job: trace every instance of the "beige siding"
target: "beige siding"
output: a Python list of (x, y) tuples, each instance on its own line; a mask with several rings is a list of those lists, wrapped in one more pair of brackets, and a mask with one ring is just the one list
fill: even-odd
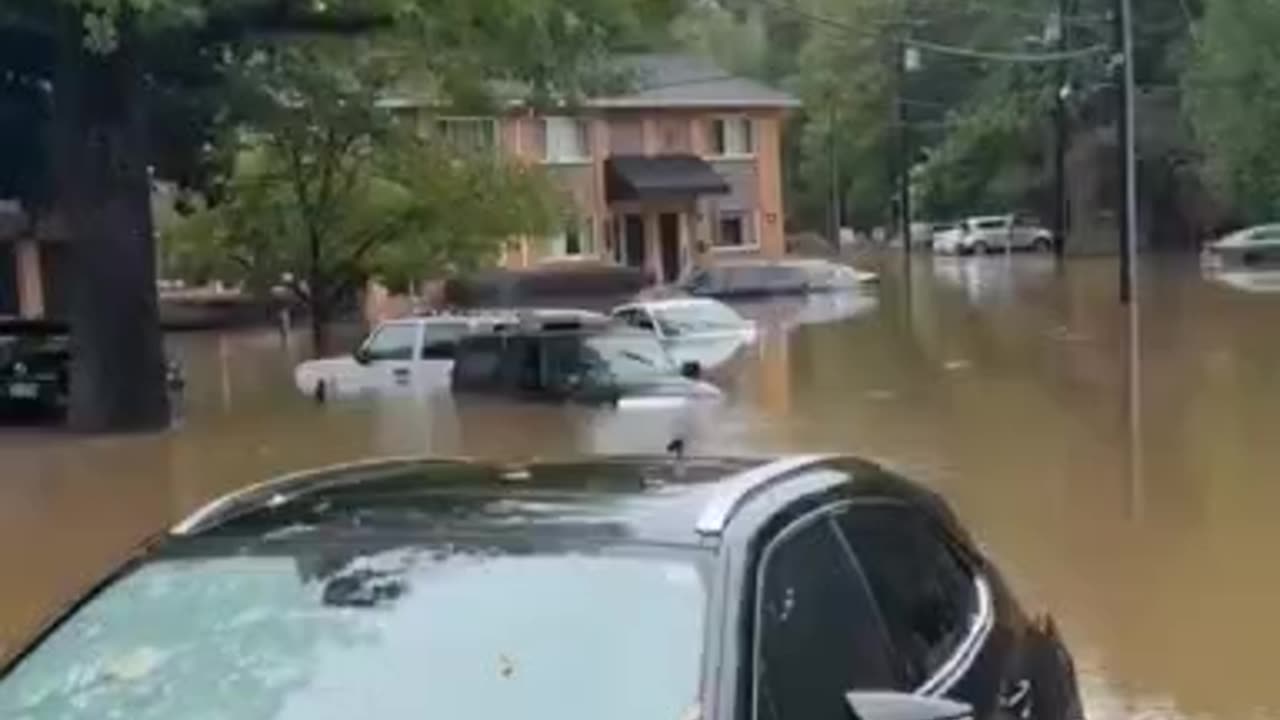
[(610, 117), (608, 123), (608, 145), (610, 154), (619, 155), (641, 155), (645, 153), (645, 128), (644, 117), (637, 115)]
[(657, 122), (657, 152), (664, 154), (686, 154), (692, 152), (693, 146), (691, 135), (692, 116), (685, 114), (673, 114), (667, 117), (658, 117)]
[(785, 252), (785, 219), (782, 201), (782, 189), (780, 159), (780, 136), (782, 121), (782, 113), (774, 112), (757, 116), (755, 124), (759, 203), (758, 232), (762, 254), (771, 257), (781, 257)]
[(716, 172), (727, 181), (730, 188), (729, 194), (717, 196), (718, 205), (723, 209), (740, 211), (753, 210), (759, 206), (759, 192), (761, 185), (758, 177), (756, 160), (730, 160), (728, 161), (715, 161), (711, 163)]

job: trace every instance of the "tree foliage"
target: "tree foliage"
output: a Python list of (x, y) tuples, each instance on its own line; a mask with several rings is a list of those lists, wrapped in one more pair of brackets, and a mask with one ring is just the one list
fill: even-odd
[(328, 42), (311, 41), (251, 52), (240, 67), (241, 114), (236, 127), (236, 162), (220, 203), (196, 213), (172, 229), (166, 243), (177, 260), (195, 264), (195, 269), (264, 290), (282, 282), (311, 313), (321, 351), (325, 335), (323, 324), (366, 278), (376, 275), (397, 285), (491, 260), (511, 235), (548, 233), (563, 213), (560, 198), (538, 170), (495, 153), (464, 153), (436, 134), (416, 110), (386, 103), (404, 73), (399, 55), (374, 42), (337, 47)]
[(1231, 199), (1247, 218), (1257, 221), (1273, 221), (1280, 216), (1280, 51), (1273, 39), (1280, 30), (1280, 5), (1266, 0), (1221, 0), (1208, 4), (1204, 18), (1198, 29), (1198, 45), (1194, 51), (1192, 65), (1186, 74), (1187, 106), (1211, 176), (1218, 191)]
[[(0, 0), (0, 111), (10, 125), (43, 123), (53, 139), (48, 153), (23, 163), (24, 194), (30, 196), (32, 168), (48, 167), (54, 203), (72, 240), (67, 283), (72, 289), (69, 314), (76, 352), (72, 365), (71, 423), (83, 430), (145, 429), (167, 425), (163, 360), (154, 275), (155, 245), (148, 193), (151, 169), (184, 182), (216, 185), (235, 155), (207, 152), (226, 112), (225, 60), (248, 42), (318, 34), (349, 36), (376, 31), (398, 31), (418, 49), (421, 67), (442, 100), (475, 100), (465, 96), (499, 69), (498, 79), (519, 79), (539, 97), (556, 100), (571, 96), (598, 57), (616, 44), (638, 40), (677, 0), (159, 0)], [(11, 157), (12, 139), (35, 136), (17, 132), (0, 138), (0, 154)], [(13, 90), (32, 86), (45, 89), (46, 99)], [(40, 52), (11, 52), (22, 43), (32, 43)], [(42, 103), (50, 112), (31, 111), (31, 102)]]

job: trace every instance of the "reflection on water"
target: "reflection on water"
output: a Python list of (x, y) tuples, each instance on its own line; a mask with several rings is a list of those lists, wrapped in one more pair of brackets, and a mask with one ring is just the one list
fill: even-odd
[(1115, 302), (1116, 267), (1112, 261), (1075, 260), (1059, 271), (1043, 257), (920, 260), (907, 299), (900, 279), (887, 275), (878, 300), (819, 324), (792, 320), (804, 314), (781, 305), (742, 309), (765, 326), (719, 409), (688, 414), (618, 414), (586, 409), (396, 401), (316, 406), (292, 391), (289, 358), (272, 331), (174, 337), (171, 342), (186, 364), (190, 382), (183, 427), (163, 436), (78, 440), (12, 432), (0, 435), (0, 567), (7, 571), (0, 615), (0, 642), (12, 642), (141, 539), (218, 493), (275, 473), (375, 454), (433, 453), (505, 458), (562, 456), (598, 451), (658, 452), (678, 432), (700, 453), (836, 450), (868, 455), (902, 469), (942, 490), (1010, 575), (1029, 607), (1052, 609), (1077, 654), (1092, 717), (1280, 718), (1280, 694), (1273, 690), (1270, 649), (1280, 644), (1280, 565), (1270, 559), (1280, 531), (1272, 516), (1280, 498), (1271, 470), (1279, 465), (1280, 339), (1274, 331), (1280, 296), (1242, 293), (1201, 278), (1197, 268), (1154, 264), (1144, 268), (1140, 343), (1130, 345), (1131, 319)]

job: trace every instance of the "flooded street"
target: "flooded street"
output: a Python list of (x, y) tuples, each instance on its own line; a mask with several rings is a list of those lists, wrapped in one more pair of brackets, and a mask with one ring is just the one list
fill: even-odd
[(1280, 297), (1203, 281), (1194, 268), (1154, 261), (1143, 273), (1140, 343), (1131, 344), (1129, 316), (1115, 301), (1116, 265), (1108, 260), (1074, 260), (1059, 272), (1046, 258), (918, 259), (910, 282), (891, 274), (871, 299), (836, 308), (783, 303), (740, 308), (762, 322), (763, 334), (729, 381), (726, 406), (693, 418), (672, 418), (532, 406), (372, 400), (317, 406), (295, 392), (290, 374), (296, 355), (283, 350), (274, 330), (173, 336), (170, 347), (184, 361), (189, 382), (182, 426), (163, 436), (82, 439), (32, 431), (0, 431), (0, 646), (11, 646), (143, 539), (219, 493), (283, 472), (375, 455), (422, 453), (511, 458), (605, 452), (659, 452), (675, 434), (685, 435), (696, 454), (814, 450), (855, 453), (886, 463), (941, 490), (1006, 571), (1030, 609), (1051, 609), (1078, 659), (1091, 718), (1280, 718), (1280, 693), (1272, 677), (1270, 650), (1280, 645), (1280, 566), (1269, 557), (1280, 541), (1277, 521), (1280, 411)]

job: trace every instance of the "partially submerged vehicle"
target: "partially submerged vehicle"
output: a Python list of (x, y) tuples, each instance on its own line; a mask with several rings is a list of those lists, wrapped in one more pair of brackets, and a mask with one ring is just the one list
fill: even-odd
[(719, 400), (721, 392), (701, 379), (702, 367), (694, 361), (678, 367), (652, 333), (627, 328), (590, 326), (570, 329), (527, 328), (513, 327), (468, 337), (459, 344), (452, 385), (455, 395), (483, 395), (525, 400), (631, 407), (682, 404), (699, 400)]
[[(0, 319), (0, 418), (23, 420), (62, 420), (66, 415), (70, 399), (70, 381), (72, 354), (69, 325), (63, 321)], [(176, 360), (167, 359), (165, 369), (166, 390), (172, 395), (180, 393), (186, 385), (182, 368)]]
[(319, 399), (365, 394), (426, 395), (449, 390), (456, 351), (460, 342), (471, 336), (493, 332), (498, 329), (532, 323), (540, 327), (577, 327), (583, 324), (605, 324), (606, 316), (585, 311), (528, 309), (524, 310), (490, 310), (411, 317), (384, 322), (374, 329), (353, 354), (309, 361), (299, 364), (294, 373), (295, 384), (299, 391)]
[(819, 259), (791, 259), (777, 260), (755, 259), (717, 260), (718, 261), (691, 274), (680, 287), (690, 295), (717, 297), (743, 297), (853, 291), (879, 280), (876, 274), (856, 269), (850, 266)]
[(658, 456), (521, 464), (402, 459), (353, 464), (271, 480), (213, 501), (150, 543), (67, 610), (0, 669), (0, 717), (18, 720), (217, 717), (232, 720), (417, 720), (423, 718), (709, 720), (1078, 720), (1083, 717), (1072, 662), (1051, 621), (1025, 614), (992, 564), (938, 496), (869, 462), (833, 456), (703, 459)]
[(1207, 269), (1226, 272), (1257, 270), (1280, 270), (1280, 224), (1271, 224), (1246, 228), (1229, 234), (1205, 245), (1202, 256), (1202, 262)]
[(611, 312), (611, 317), (624, 325), (654, 333), (676, 364), (698, 363), (704, 371), (711, 371), (729, 362), (741, 348), (756, 340), (757, 330), (753, 322), (744, 318), (728, 305), (710, 298), (677, 297), (664, 299), (638, 301), (619, 306)]

